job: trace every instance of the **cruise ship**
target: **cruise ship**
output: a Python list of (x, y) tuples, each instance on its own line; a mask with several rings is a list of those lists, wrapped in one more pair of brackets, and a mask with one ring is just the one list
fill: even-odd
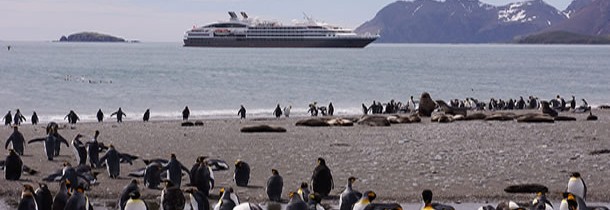
[(241, 12), (242, 19), (239, 19), (235, 12), (229, 12), (230, 18), (229, 22), (219, 22), (210, 24), (200, 27), (194, 27), (186, 32), (184, 38), (184, 46), (203, 47), (290, 47), (314, 48), (316, 47), (325, 48), (362, 48), (374, 41), (380, 36), (376, 35), (358, 35), (351, 30), (322, 23), (315, 21), (311, 18), (306, 16), (306, 22), (288, 26), (284, 26), (278, 22), (266, 21), (261, 21), (254, 19), (250, 19), (245, 12)]

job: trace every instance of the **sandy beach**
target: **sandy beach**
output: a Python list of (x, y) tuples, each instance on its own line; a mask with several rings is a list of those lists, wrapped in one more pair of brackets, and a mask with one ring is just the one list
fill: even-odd
[[(212, 194), (217, 194), (220, 187), (233, 186), (242, 201), (265, 202), (267, 198), (264, 187), (273, 167), (284, 177), (284, 199), (304, 181), (309, 182), (318, 157), (324, 157), (334, 176), (335, 187), (331, 194), (336, 195), (340, 194), (349, 175), (359, 178), (354, 187), (359, 191), (372, 190), (376, 192), (380, 201), (419, 202), (422, 189), (431, 189), (435, 194), (435, 200), (447, 202), (489, 202), (494, 205), (499, 201), (508, 199), (526, 201), (534, 196), (509, 194), (502, 191), (506, 186), (514, 184), (537, 183), (547, 186), (550, 190), (548, 197), (557, 202), (566, 187), (570, 172), (578, 171), (583, 175), (588, 187), (588, 202), (610, 202), (610, 154), (590, 155), (593, 150), (610, 149), (610, 110), (593, 110), (599, 121), (584, 121), (588, 114), (560, 113), (564, 115), (576, 117), (578, 121), (536, 124), (532, 123), (485, 121), (462, 121), (445, 124), (431, 123), (429, 118), (422, 118), (422, 123), (406, 124), (393, 124), (389, 127), (372, 127), (361, 125), (350, 127), (307, 127), (295, 126), (295, 121), (305, 118), (223, 119), (192, 119), (204, 121), (205, 125), (201, 127), (182, 127), (179, 121), (126, 122), (119, 124), (108, 119), (103, 123), (81, 123), (59, 130), (60, 134), (71, 141), (77, 133), (86, 135), (88, 140), (98, 129), (101, 133), (98, 141), (113, 145), (121, 152), (137, 155), (142, 159), (169, 158), (170, 153), (175, 153), (180, 161), (190, 169), (197, 156), (203, 155), (227, 161), (231, 166), (230, 170), (215, 172), (216, 186)], [(22, 183), (36, 183), (56, 169), (60, 169), (63, 160), (76, 164), (72, 148), (61, 147), (61, 156), (49, 162), (43, 154), (43, 143), (28, 144), (22, 158), (25, 164), (41, 172), (37, 176), (23, 175), (21, 181), (8, 181), (0, 178), (0, 196), (6, 200), (18, 200)], [(104, 169), (95, 169), (103, 173), (98, 176), (100, 184), (86, 193), (93, 199), (105, 200), (118, 198), (118, 194), (131, 178), (126, 174), (145, 166), (141, 160), (136, 160), (133, 165), (122, 164), (120, 179), (110, 179)], [(232, 179), (234, 162), (237, 158), (249, 163), (252, 170), (249, 188), (236, 187)], [(240, 127), (260, 124), (281, 126), (287, 129), (287, 133), (240, 133)], [(45, 124), (32, 126), (29, 122), (19, 127), (26, 140), (45, 136)], [(147, 189), (141, 186), (144, 197), (151, 201), (160, 195), (160, 191)], [(12, 127), (0, 127), (0, 136), (4, 142), (12, 132)], [(59, 185), (51, 182), (50, 187), (54, 195)], [(337, 204), (337, 200), (322, 201), (328, 204)], [(186, 175), (182, 184), (189, 182)]]

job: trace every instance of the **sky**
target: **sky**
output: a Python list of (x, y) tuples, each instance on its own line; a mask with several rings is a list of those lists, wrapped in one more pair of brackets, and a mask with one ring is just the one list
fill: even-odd
[[(137, 40), (149, 42), (181, 42), (185, 31), (195, 26), (200, 26), (212, 22), (228, 20), (227, 11), (246, 11), (250, 17), (256, 17), (260, 19), (278, 21), (284, 24), (291, 24), (293, 20), (303, 20), (303, 12), (316, 19), (346, 28), (355, 28), (366, 21), (372, 19), (379, 10), (397, 0), (0, 0), (0, 41), (42, 41), (57, 40), (63, 35), (86, 31), (99, 32), (131, 40)], [(565, 9), (572, 0), (546, 0), (544, 1), (560, 10)], [(494, 5), (502, 5), (523, 0), (481, 0), (482, 2)]]

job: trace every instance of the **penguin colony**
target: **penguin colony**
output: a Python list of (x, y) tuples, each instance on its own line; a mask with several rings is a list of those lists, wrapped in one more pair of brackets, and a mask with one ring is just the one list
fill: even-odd
[[(129, 174), (130, 176), (143, 178), (144, 186), (151, 189), (160, 189), (160, 202), (154, 199), (145, 200), (140, 197), (140, 179), (134, 179), (124, 187), (117, 199), (116, 209), (125, 210), (148, 210), (150, 203), (157, 203), (163, 209), (170, 210), (188, 208), (198, 210), (264, 210), (259, 204), (241, 201), (233, 188), (219, 188), (220, 198), (212, 207), (209, 196), (214, 187), (214, 171), (227, 170), (229, 166), (223, 161), (202, 156), (197, 158), (195, 163), (190, 170), (180, 163), (175, 154), (171, 154), (169, 160), (164, 159), (144, 160), (148, 167)], [(93, 209), (92, 202), (85, 192), (95, 181), (97, 174), (91, 172), (91, 166), (84, 164), (74, 167), (66, 161), (63, 168), (57, 172), (46, 177), (43, 181), (58, 183), (60, 187), (53, 197), (46, 183), (40, 183), (36, 191), (30, 184), (24, 184), (17, 210), (63, 209), (68, 210), (86, 210)], [(298, 189), (287, 193), (289, 200), (285, 207), (286, 210), (322, 210), (327, 209), (321, 203), (323, 198), (330, 196), (329, 192), (334, 186), (332, 174), (324, 158), (318, 158), (310, 180), (312, 194), (306, 182), (302, 183)], [(348, 177), (344, 191), (339, 195), (339, 210), (403, 210), (399, 203), (382, 203), (374, 202), (378, 195), (372, 191), (358, 192), (354, 187), (357, 177)], [(580, 173), (574, 172), (569, 177), (566, 189), (558, 209), (564, 210), (609, 209), (602, 206), (593, 207), (587, 205), (587, 187)], [(512, 201), (499, 203), (496, 208), (490, 205), (480, 207), (481, 210), (498, 209), (536, 209), (545, 210), (554, 209), (553, 205), (546, 197), (547, 190), (543, 188), (532, 188), (537, 192), (531, 203), (525, 206)], [(283, 191), (283, 180), (278, 169), (272, 169), (266, 188), (269, 201), (265, 207), (270, 210), (282, 208), (280, 204)], [(120, 172), (112, 167), (120, 167), (121, 161), (130, 161), (138, 158), (127, 154), (121, 154), (110, 144), (106, 153), (99, 161), (106, 164), (109, 178), (117, 178)], [(18, 180), (26, 168), (15, 150), (10, 149), (7, 158), (2, 164), (5, 171), (5, 180)], [(250, 166), (242, 160), (235, 161), (234, 180), (240, 186), (248, 186)], [(422, 210), (453, 210), (452, 206), (433, 202), (433, 192), (427, 189), (421, 193)], [(183, 170), (188, 176), (191, 182), (182, 189), (180, 184)], [(74, 139), (79, 139), (84, 136), (79, 134)], [(94, 140), (100, 135), (97, 131)], [(75, 154), (76, 158), (80, 158), (80, 154)], [(107, 159), (116, 159), (113, 163)], [(159, 188), (159, 183), (163, 183), (163, 187)]]
[[(91, 202), (85, 191), (96, 185), (96, 178), (99, 174), (92, 169), (105, 167), (108, 176), (115, 179), (121, 177), (120, 164), (131, 164), (139, 157), (117, 151), (114, 145), (106, 146), (97, 140), (100, 134), (98, 130), (90, 141), (82, 140), (85, 136), (80, 134), (76, 135), (71, 142), (77, 164), (76, 168), (66, 161), (62, 168), (42, 180), (48, 182), (57, 182), (61, 189), (52, 196), (46, 183), (40, 183), (36, 190), (29, 184), (24, 183), (18, 209), (92, 209)], [(211, 206), (209, 200), (210, 193), (214, 188), (214, 171), (229, 169), (225, 161), (199, 157), (190, 170), (178, 161), (175, 154), (171, 154), (169, 160), (162, 159), (144, 160), (146, 167), (138, 171), (129, 173), (129, 176), (142, 178), (144, 187), (160, 190), (160, 202), (153, 200), (145, 200), (140, 197), (140, 179), (134, 179), (122, 190), (117, 203), (117, 209), (128, 209), (141, 210), (148, 209), (148, 203), (158, 203), (162, 209), (183, 209), (188, 206), (192, 209), (200, 209), (209, 210)], [(325, 209), (321, 204), (322, 199), (331, 196), (330, 191), (335, 188), (331, 171), (322, 157), (318, 159), (310, 180), (311, 188), (307, 182), (301, 183), (300, 187), (294, 191), (285, 192), (283, 180), (278, 170), (272, 169), (265, 188), (270, 202), (266, 209), (282, 208), (275, 205), (279, 202), (284, 202), (281, 197), (287, 194), (289, 201), (285, 208), (289, 210), (320, 210)], [(5, 160), (1, 164), (7, 180), (20, 180), (23, 173), (33, 174), (38, 173), (23, 164), (21, 157), (24, 153), (24, 145), (39, 142), (44, 143), (44, 153), (50, 161), (59, 155), (62, 143), (69, 147), (68, 141), (58, 133), (58, 124), (52, 122), (47, 125), (46, 136), (32, 139), (27, 142), (16, 126), (7, 140), (5, 148), (12, 145)], [(360, 193), (353, 188), (357, 177), (349, 177), (345, 189), (339, 196), (339, 210), (391, 209), (402, 209), (401, 205), (394, 203), (375, 203), (377, 195), (373, 190)], [(587, 188), (580, 174), (576, 172), (571, 175), (559, 209), (608, 209), (604, 207), (587, 207), (586, 200)], [(214, 210), (254, 210), (263, 209), (260, 205), (253, 203), (241, 202), (233, 189), (229, 187), (219, 189), (220, 200), (213, 205)], [(544, 192), (538, 192), (529, 206), (521, 206), (514, 202), (499, 203), (497, 207), (484, 206), (479, 209), (553, 209), (552, 205), (546, 197)], [(242, 160), (237, 160), (235, 164), (234, 177), (235, 184), (240, 187), (247, 187), (250, 179), (250, 166)], [(432, 202), (432, 190), (423, 190), (422, 195), (422, 209), (454, 209), (451, 206)], [(556, 116), (557, 112), (545, 101), (540, 102), (544, 114)], [(110, 116), (117, 115), (117, 122), (122, 122), (122, 117), (126, 115), (120, 109)], [(190, 181), (183, 190), (182, 179), (183, 173), (188, 175)], [(188, 120), (190, 112), (187, 106), (183, 112), (183, 120)], [(103, 114), (100, 109), (97, 114), (99, 122), (103, 121)], [(148, 121), (151, 113), (147, 110), (142, 120)], [(100, 158), (99, 153), (106, 152)], [(436, 102), (445, 106), (448, 104)]]

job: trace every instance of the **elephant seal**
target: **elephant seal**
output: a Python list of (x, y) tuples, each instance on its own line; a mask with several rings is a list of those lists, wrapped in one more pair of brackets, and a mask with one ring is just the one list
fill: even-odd
[(381, 116), (367, 115), (358, 120), (357, 124), (372, 126), (390, 126), (391, 124), (389, 120), (385, 116)]
[(488, 121), (509, 121), (514, 120), (516, 116), (514, 113), (506, 112), (498, 112), (484, 118), (486, 119), (483, 120)]
[(558, 116), (558, 112), (552, 108), (550, 106), (549, 102), (545, 101), (541, 101), (542, 111), (543, 114), (546, 114), (552, 117), (556, 117)]
[(285, 128), (277, 126), (263, 125), (254, 125), (252, 126), (248, 126), (242, 127), (240, 131), (246, 133), (269, 132), (285, 132), (287, 131)]
[(432, 113), (436, 107), (436, 103), (432, 100), (430, 94), (426, 92), (425, 92), (421, 94), (421, 95), (419, 103), (419, 107), (418, 112), (420, 116), (429, 117), (430, 117)]
[(436, 102), (442, 110), (443, 112), (444, 110), (445, 114), (456, 115), (460, 115), (467, 116), (467, 110), (466, 108), (454, 107), (450, 106), (445, 102), (442, 100), (437, 100)]
[(327, 120), (320, 118), (308, 118), (310, 119), (305, 119), (297, 121), (295, 125), (297, 126), (301, 126), (318, 127), (323, 127), (330, 126), (330, 125), (327, 121)]
[(535, 113), (531, 113), (529, 114), (525, 114), (517, 117), (517, 122), (534, 123), (554, 123), (554, 118), (544, 115)]

